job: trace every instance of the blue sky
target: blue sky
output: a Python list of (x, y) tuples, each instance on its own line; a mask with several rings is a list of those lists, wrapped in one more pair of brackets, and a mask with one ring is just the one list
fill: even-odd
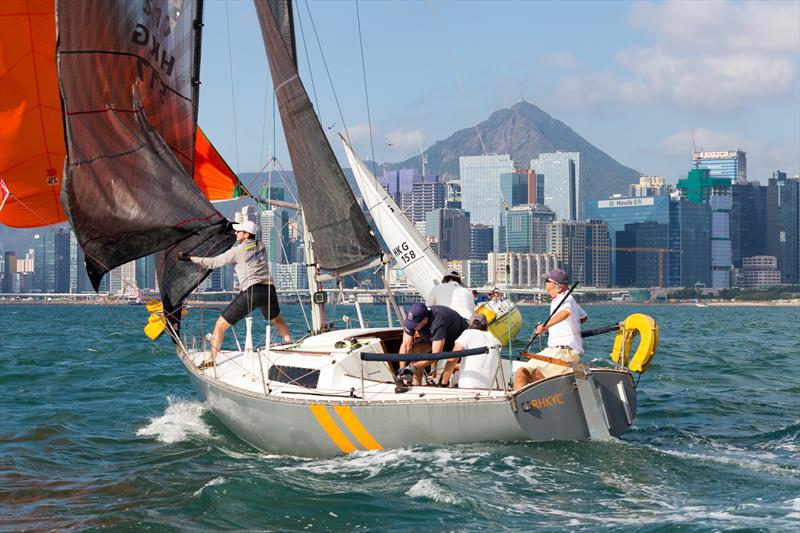
[[(486, 119), (492, 111), (511, 106), (523, 97), (557, 118), (623, 164), (673, 181), (690, 168), (691, 128), (695, 129), (698, 148), (709, 150), (743, 149), (748, 152), (749, 178), (764, 182), (777, 167), (794, 175), (800, 173), (800, 1), (750, 2), (677, 2), (389, 1), (361, 1), (358, 5), (364, 49), (376, 160), (397, 162), (419, 152), (420, 139), (423, 147)], [(258, 171), (272, 153), (272, 88), (258, 24), (251, 1), (206, 1), (199, 123), (236, 171)], [(295, 11), (301, 21), (310, 62), (301, 37), (297, 36), (302, 78), (310, 93), (312, 72), (322, 121), (333, 132), (342, 128), (308, 14), (312, 15), (351, 138), (362, 157), (368, 157), (370, 150), (355, 1), (296, 1)], [(285, 167), (291, 166), (278, 127), (277, 157)]]

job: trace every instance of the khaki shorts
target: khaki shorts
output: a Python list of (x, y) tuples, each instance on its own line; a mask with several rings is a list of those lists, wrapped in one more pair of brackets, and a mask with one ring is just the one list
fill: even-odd
[[(532, 358), (522, 367), (531, 371), (538, 368), (543, 374), (547, 378), (559, 375), (567, 374), (572, 372), (572, 368), (568, 366), (564, 366)], [(557, 347), (547, 347), (538, 354), (570, 363), (576, 363), (580, 362), (580, 353), (571, 348)]]

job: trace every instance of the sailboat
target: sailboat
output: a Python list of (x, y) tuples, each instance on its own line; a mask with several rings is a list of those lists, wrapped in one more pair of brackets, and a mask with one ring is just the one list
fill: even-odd
[[(634, 423), (637, 395), (632, 372), (644, 372), (654, 351), (653, 335), (630, 357), (632, 337), (641, 321), (620, 324), (611, 367), (573, 366), (568, 374), (553, 376), (514, 392), (507, 387), (511, 374), (523, 361), (498, 363), (492, 386), (483, 389), (416, 387), (401, 393), (395, 385), (394, 364), (432, 355), (397, 355), (402, 336), (401, 328), (359, 328), (325, 331), (317, 314), (311, 335), (288, 345), (271, 345), (268, 328), (264, 346), (254, 350), (250, 323), (243, 349), (222, 352), (215, 367), (201, 369), (199, 364), (209, 356), (204, 341), (181, 336), (183, 302), (209, 272), (196, 264), (176, 261), (179, 253), (197, 256), (218, 255), (234, 243), (228, 223), (196, 181), (197, 117), (202, 1), (134, 0), (104, 4), (63, 0), (57, 4), (58, 40), (57, 70), (66, 146), (61, 202), (86, 257), (87, 271), (95, 289), (107, 271), (142, 256), (157, 253), (161, 304), (147, 307), (155, 314), (151, 323), (167, 331), (192, 382), (219, 419), (243, 440), (267, 452), (313, 457), (414, 445), (490, 441), (605, 440), (620, 436)], [(298, 74), (289, 0), (255, 2), (302, 207), (312, 285), (317, 287), (323, 276), (338, 277), (383, 263), (383, 254), (341, 171)], [(497, 346), (440, 355), (444, 358), (478, 356)]]

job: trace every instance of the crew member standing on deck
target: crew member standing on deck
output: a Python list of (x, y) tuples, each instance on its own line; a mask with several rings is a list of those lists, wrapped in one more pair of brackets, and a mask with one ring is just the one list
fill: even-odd
[(462, 317), (468, 320), (471, 316), (475, 307), (475, 302), (471, 291), (462, 285), (461, 276), (459, 272), (455, 270), (444, 276), (441, 283), (433, 288), (426, 299), (426, 305), (430, 307), (436, 305), (447, 306), (454, 310)]
[(560, 308), (546, 323), (537, 325), (535, 332), (539, 336), (548, 331), (548, 347), (538, 354), (540, 358), (533, 357), (526, 365), (518, 369), (515, 375), (514, 389), (517, 390), (535, 381), (557, 375), (565, 374), (572, 371), (570, 364), (579, 362), (583, 349), (581, 330), (581, 324), (589, 317), (577, 303), (571, 294), (567, 296), (569, 277), (563, 269), (553, 269), (545, 275), (545, 289), (551, 297), (550, 314), (557, 308)]
[(222, 312), (215, 325), (211, 340), (211, 360), (200, 364), (201, 369), (214, 366), (227, 329), (257, 308), (261, 310), (265, 318), (272, 321), (284, 342), (292, 342), (287, 324), (281, 315), (276, 292), (269, 271), (264, 249), (255, 239), (258, 230), (256, 224), (249, 220), (238, 224), (233, 224), (237, 243), (223, 254), (210, 258), (190, 256), (184, 253), (177, 255), (180, 261), (190, 261), (209, 269), (219, 268), (226, 264), (233, 264), (241, 291)]

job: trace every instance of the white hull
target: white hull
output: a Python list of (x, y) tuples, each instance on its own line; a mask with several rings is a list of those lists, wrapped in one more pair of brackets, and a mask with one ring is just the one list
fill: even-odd
[[(208, 355), (204, 352), (188, 353), (181, 357), (198, 390), (222, 422), (241, 438), (255, 447), (273, 453), (315, 457), (327, 457), (343, 453), (427, 444), (447, 444), (464, 442), (603, 438), (602, 434), (592, 433), (591, 420), (586, 420), (571, 375), (548, 379), (516, 395), (502, 390), (415, 387), (404, 393), (397, 393), (388, 362), (360, 362), (359, 351), (373, 352), (378, 344), (391, 344), (399, 329), (338, 331), (316, 336), (291, 349), (280, 347), (261, 353), (226, 352), (220, 356), (217, 368), (199, 370), (195, 365)], [(316, 383), (306, 382), (306, 386), (273, 380), (261, 381), (261, 368), (268, 377), (271, 366), (291, 372), (301, 368), (312, 373)], [(620, 434), (631, 424), (619, 422), (619, 414), (609, 417), (607, 436)], [(335, 348), (336, 344), (357, 336), (361, 344)], [(310, 373), (301, 371), (294, 376), (308, 378)], [(607, 371), (617, 374), (630, 381), (627, 373)], [(361, 379), (359, 366), (370, 379)], [(635, 396), (633, 392), (633, 411), (629, 418), (635, 415)]]

